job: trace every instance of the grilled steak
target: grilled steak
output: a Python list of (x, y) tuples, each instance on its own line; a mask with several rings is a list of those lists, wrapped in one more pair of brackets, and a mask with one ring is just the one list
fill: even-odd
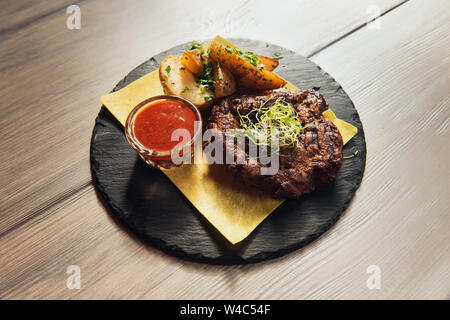
[[(261, 167), (268, 166), (258, 161), (251, 161), (247, 158), (243, 164), (227, 164), (228, 168), (243, 178), (245, 183), (270, 192), (274, 197), (297, 198), (304, 194), (309, 193), (317, 187), (327, 184), (337, 176), (343, 160), (343, 143), (342, 138), (337, 128), (329, 119), (325, 118), (322, 114), (328, 107), (322, 95), (313, 89), (299, 92), (290, 91), (285, 89), (279, 89), (257, 94), (251, 94), (237, 95), (225, 98), (213, 106), (207, 125), (207, 129), (214, 129), (224, 133), (228, 129), (241, 128), (241, 116), (247, 114), (254, 108), (260, 108), (262, 101), (270, 103), (281, 97), (285, 103), (289, 103), (297, 111), (297, 117), (303, 127), (298, 136), (298, 143), (293, 147), (279, 150), (279, 170), (273, 175), (261, 175)], [(235, 145), (227, 147), (223, 138), (224, 152), (235, 158), (245, 155), (247, 151)]]

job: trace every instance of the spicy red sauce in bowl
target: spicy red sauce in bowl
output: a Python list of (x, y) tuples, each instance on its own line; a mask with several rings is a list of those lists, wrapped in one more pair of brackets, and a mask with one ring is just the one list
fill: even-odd
[[(184, 153), (190, 152), (192, 158), (194, 142), (201, 136), (202, 125), (200, 112), (192, 103), (187, 100), (177, 96), (165, 95), (150, 98), (142, 102), (132, 110), (127, 119), (125, 126), (125, 133), (128, 141), (138, 154), (149, 164), (154, 166), (167, 168), (174, 165), (173, 158), (174, 154), (182, 157)], [(181, 132), (184, 137), (179, 137)]]

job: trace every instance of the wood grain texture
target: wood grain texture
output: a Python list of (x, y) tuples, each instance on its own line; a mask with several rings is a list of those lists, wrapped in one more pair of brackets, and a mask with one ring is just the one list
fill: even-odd
[(85, 0), (69, 0), (47, 1), (23, 0), (19, 1), (15, 0), (2, 0), (1, 6), (0, 35), (1, 36), (14, 33), (18, 31), (50, 16), (65, 12), (67, 7), (70, 5), (78, 5)]
[[(65, 17), (52, 16), (35, 24), (33, 32), (24, 28), (18, 38), (6, 37), (2, 39), (0, 67), (2, 73), (0, 93), (4, 99), (0, 108), (1, 146), (6, 152), (1, 154), (1, 227), (4, 231), (38, 208), (39, 215), (0, 237), (0, 298), (203, 298), (207, 299), (302, 298), (449, 298), (450, 251), (448, 182), (450, 173), (446, 164), (450, 162), (449, 137), (450, 23), (448, 1), (409, 1), (383, 16), (380, 29), (361, 28), (312, 58), (341, 83), (355, 103), (363, 122), (368, 146), (368, 159), (365, 178), (350, 207), (336, 226), (323, 237), (301, 250), (272, 261), (248, 266), (228, 267), (209, 266), (177, 260), (143, 245), (111, 220), (89, 185), (88, 146), (94, 119), (98, 110), (98, 97), (112, 87), (124, 74), (151, 55), (191, 38), (206, 38), (220, 29), (229, 28), (221, 34), (263, 39), (305, 53), (297, 48), (303, 40), (301, 36), (285, 36), (289, 44), (271, 39), (282, 27), (274, 29), (262, 21), (254, 28), (245, 22), (245, 17), (254, 22), (258, 15), (249, 3), (222, 16), (218, 15), (196, 34), (188, 34), (186, 25), (199, 20), (195, 7), (177, 33), (174, 26), (161, 26), (155, 35), (140, 31), (139, 25), (158, 25), (137, 12), (145, 7), (140, 4), (129, 4), (121, 15), (109, 6), (101, 8), (105, 18), (100, 19), (100, 0), (81, 5), (94, 16), (85, 15), (86, 28), (75, 34), (60, 28)], [(307, 42), (312, 41), (313, 25), (329, 32), (333, 25), (348, 24), (349, 16), (336, 15), (332, 8), (320, 23), (311, 22), (299, 31)], [(82, 290), (68, 290), (65, 285), (67, 267), (70, 263), (80, 265), (82, 274)], [(382, 271), (381, 290), (367, 290), (368, 265), (378, 265)], [(182, 16), (173, 6), (154, 10), (155, 16), (169, 12)], [(68, 193), (50, 205), (50, 201), (72, 187), (85, 184), (83, 188)], [(20, 126), (29, 126), (27, 140), (17, 137)], [(42, 111), (37, 115), (29, 112), (39, 107)]]
[[(323, 1), (319, 7), (315, 1), (286, 1), (280, 10), (273, 11), (270, 2), (251, 1), (243, 2), (209, 1), (207, 6), (201, 1), (190, 2), (188, 7), (182, 1), (115, 1), (113, 6), (108, 0), (88, 0), (80, 3), (82, 13), (81, 30), (68, 30), (65, 25), (66, 15), (64, 10), (60, 10), (18, 30), (0, 35), (0, 73), (0, 94), (3, 98), (0, 109), (0, 145), (3, 150), (9, 150), (0, 154), (0, 195), (1, 235), (35, 217), (65, 197), (89, 184), (90, 178), (88, 155), (91, 132), (100, 105), (99, 97), (107, 92), (132, 69), (150, 57), (171, 47), (190, 40), (212, 38), (217, 34), (272, 41), (305, 54), (323, 46), (365, 22), (367, 18), (366, 8), (376, 2), (384, 12), (402, 1), (364, 0), (357, 6), (350, 0), (336, 2), (332, 0)], [(35, 10), (41, 14), (58, 7), (54, 4), (37, 4)], [(308, 12), (310, 19), (299, 19), (297, 13)], [(166, 23), (166, 16), (178, 23)], [(17, 13), (19, 5), (13, 10), (8, 12)]]

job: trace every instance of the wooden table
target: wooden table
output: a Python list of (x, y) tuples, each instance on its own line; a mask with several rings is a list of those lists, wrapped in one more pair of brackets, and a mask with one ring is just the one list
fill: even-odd
[[(247, 299), (357, 299), (450, 298), (450, 199), (449, 188), (450, 168), (450, 2), (446, 0), (365, 0), (283, 1), (283, 6), (275, 7), (279, 2), (244, 1), (112, 1), (106, 0), (64, 1), (3, 0), (0, 16), (0, 119), (1, 123), (0, 188), (0, 299), (30, 298)], [(244, 266), (212, 266), (180, 260), (143, 244), (111, 218), (98, 198), (91, 182), (89, 162), (89, 144), (94, 122), (100, 107), (99, 97), (108, 92), (130, 70), (150, 57), (170, 47), (190, 40), (211, 38), (216, 35), (263, 40), (286, 47), (309, 57), (339, 81), (357, 106), (364, 126), (368, 150), (366, 172), (361, 186), (347, 211), (335, 226), (317, 241), (300, 250), (275, 260)], [(66, 7), (76, 3), (81, 9), (81, 29), (69, 30), (66, 26)], [(81, 289), (69, 290), (66, 285), (68, 265), (78, 265), (81, 271)], [(381, 289), (369, 289), (366, 284), (370, 265), (378, 266), (381, 273)], [(366, 24), (378, 11), (382, 16), (372, 24)]]

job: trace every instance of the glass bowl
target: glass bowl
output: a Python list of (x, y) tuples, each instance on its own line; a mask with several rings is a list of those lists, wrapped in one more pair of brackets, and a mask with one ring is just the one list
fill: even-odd
[[(173, 166), (178, 166), (187, 162), (186, 159), (192, 163), (194, 151), (194, 146), (199, 138), (201, 137), (202, 129), (202, 117), (197, 107), (189, 101), (181, 97), (172, 95), (161, 95), (152, 97), (141, 102), (131, 111), (127, 118), (125, 126), (125, 134), (128, 141), (133, 148), (147, 164), (157, 168), (161, 167), (165, 168), (169, 168)], [(155, 103), (166, 100), (179, 102), (188, 107), (193, 111), (195, 117), (194, 126), (194, 131), (193, 135), (189, 141), (181, 145), (177, 145), (173, 148), (169, 150), (151, 150), (144, 146), (136, 137), (134, 131), (134, 125), (137, 115), (143, 110)], [(180, 164), (180, 158), (183, 158), (183, 162)], [(177, 161), (175, 155), (179, 156)]]

